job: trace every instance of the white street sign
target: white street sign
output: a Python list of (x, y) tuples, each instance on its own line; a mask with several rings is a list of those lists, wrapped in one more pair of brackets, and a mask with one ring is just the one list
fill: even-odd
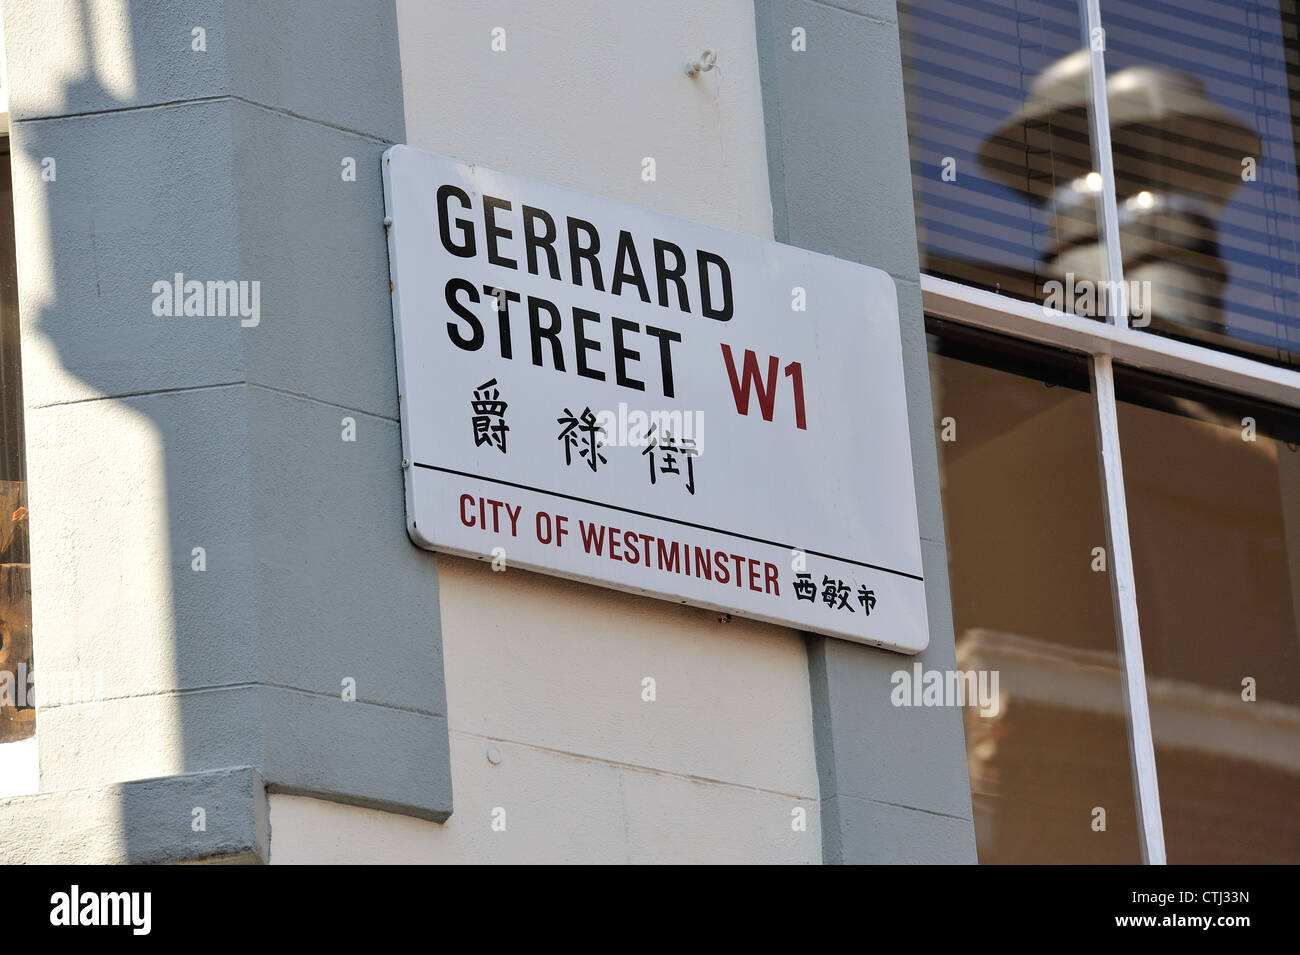
[(419, 546), (672, 600), (911, 653), (926, 648), (928, 635), (894, 284), (883, 271), (398, 145), (383, 158), (409, 535)]

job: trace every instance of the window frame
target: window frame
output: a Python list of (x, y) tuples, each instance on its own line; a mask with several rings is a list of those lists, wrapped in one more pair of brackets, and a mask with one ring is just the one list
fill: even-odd
[(1081, 38), (1089, 56), (1088, 117), (1094, 164), (1103, 179), (1096, 209), (1109, 287), (1115, 294), (1103, 320), (1090, 319), (924, 273), (920, 277), (923, 308), (926, 315), (1081, 354), (1088, 358), (1111, 585), (1141, 856), (1145, 865), (1167, 863), (1139, 619), (1118, 422), (1114, 368), (1115, 362), (1300, 410), (1300, 372), (1201, 345), (1160, 336), (1130, 327), (1121, 247), (1104, 62), (1105, 34), (1098, 0), (1079, 0)]

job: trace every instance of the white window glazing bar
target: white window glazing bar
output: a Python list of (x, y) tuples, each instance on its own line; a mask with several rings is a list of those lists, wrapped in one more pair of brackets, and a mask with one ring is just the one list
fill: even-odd
[(1300, 372), (1209, 347), (1086, 318), (939, 277), (922, 274), (921, 281), (925, 313), (993, 332), (1081, 353), (1110, 355), (1119, 363), (1229, 391), (1248, 398), (1300, 409)]
[(1083, 22), (1083, 40), (1090, 53), (1087, 98), (1092, 158), (1094, 167), (1101, 177), (1102, 188), (1096, 199), (1099, 232), (1102, 241), (1103, 263), (1107, 286), (1107, 322), (1119, 325), (1128, 325), (1127, 287), (1124, 282), (1109, 116), (1104, 59), (1105, 34), (1102, 26), (1098, 0), (1080, 0), (1080, 9)]
[[(1113, 364), (1110, 354), (1092, 353), (1091, 375), (1110, 569), (1112, 601), (1118, 636), (1118, 648), (1141, 853), (1144, 864), (1165, 864), (1166, 858), (1153, 741), (1147, 695), (1123, 474)], [(1100, 14), (1100, 0), (1079, 0), (1084, 42), (1089, 51), (1088, 112), (1094, 166), (1103, 180), (1098, 202), (1098, 213), (1108, 290), (1107, 322), (1117, 327), (1128, 327), (1128, 305), (1123, 271), (1104, 64), (1105, 35)]]
[(1144, 864), (1165, 864), (1165, 850), (1154, 748), (1146, 686), (1119, 437), (1112, 357), (1094, 354), (1091, 361), (1094, 415), (1102, 476), (1102, 491), (1110, 569), (1112, 603), (1119, 640), (1119, 658), (1141, 852)]

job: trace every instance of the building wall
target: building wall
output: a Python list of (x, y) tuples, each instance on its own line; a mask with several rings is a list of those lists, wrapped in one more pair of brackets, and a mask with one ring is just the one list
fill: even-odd
[[(517, 571), (494, 573), (487, 564), (441, 556), (438, 561), (454, 812), (444, 825), (295, 795), (271, 794), (271, 862), (452, 861), (819, 862), (823, 856), (805, 638), (796, 631), (737, 619), (725, 624), (713, 613)], [(401, 0), (397, 4), (407, 142), (415, 146), (770, 239), (772, 216), (753, 4), (748, 0), (704, 4), (675, 0), (652, 6), (597, 0), (573, 2), (442, 4)], [(718, 69), (689, 79), (682, 68), (707, 47), (717, 52)], [(656, 159), (656, 181), (642, 181), (643, 158)], [(656, 701), (642, 701), (643, 678), (655, 679)], [(805, 810), (807, 830), (792, 829), (792, 809)], [(505, 51), (491, 50), (495, 27), (505, 29)], [(492, 830), (493, 810), (505, 809), (506, 831)]]
[[(81, 674), (92, 689), (74, 700), (38, 701), (39, 792), (0, 799), (0, 861), (166, 861), (266, 857), (266, 789), (305, 794), (437, 820), (452, 811), (435, 555), (410, 548), (403, 527), (396, 384), (379, 172), (382, 150), (405, 138), (395, 7), (391, 3), (126, 0), (3, 0), (32, 522), (33, 627), (37, 673)], [(154, 285), (181, 272), (190, 280), (260, 282), (260, 322), (246, 326), (232, 315), (163, 315), (154, 310)], [(341, 439), (344, 418), (356, 420), (356, 442)], [(343, 176), (350, 160), (369, 175)]]
[[(890, 673), (911, 660), (871, 648), (643, 598), (417, 550), (403, 533), (395, 368), (378, 169), (382, 150), (397, 141), (887, 269), (897, 283), (931, 630), (926, 665), (951, 668), (953, 651), (911, 206), (897, 29), (893, 0), (672, 2), (491, 3), (108, 0), (3, 0), (10, 98), (32, 521), (36, 667), (103, 673), (92, 698), (38, 712), (39, 792), (0, 800), (1, 860), (186, 861), (671, 861), (675, 862), (966, 861), (974, 856), (960, 713), (903, 711), (889, 705)], [(261, 324), (151, 312), (153, 282), (183, 271), (189, 278), (259, 280), (264, 287)], [(719, 68), (690, 79), (683, 67), (711, 47)], [(809, 27), (809, 54), (790, 49), (791, 25)], [(67, 812), (93, 804), (87, 825), (68, 829)], [(58, 159), (58, 184), (40, 177), (46, 156)], [(207, 569), (192, 566), (194, 546), (206, 547)], [(190, 826), (195, 808), (207, 811), (207, 829)], [(358, 440), (340, 440), (350, 418)]]

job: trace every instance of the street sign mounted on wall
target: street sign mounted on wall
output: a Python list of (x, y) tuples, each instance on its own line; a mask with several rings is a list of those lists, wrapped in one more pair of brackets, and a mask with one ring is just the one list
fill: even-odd
[(883, 271), (398, 145), (383, 156), (409, 537), (419, 546), (620, 589), (911, 653), (926, 648), (928, 636), (895, 288)]

